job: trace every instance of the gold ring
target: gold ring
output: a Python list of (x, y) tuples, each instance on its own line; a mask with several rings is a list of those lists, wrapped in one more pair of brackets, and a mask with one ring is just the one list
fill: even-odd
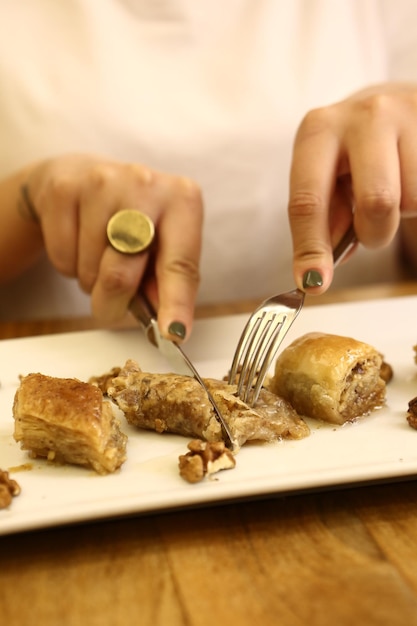
[(152, 220), (146, 215), (137, 210), (127, 209), (115, 213), (110, 219), (107, 225), (107, 235), (110, 245), (117, 251), (124, 254), (135, 254), (140, 253), (148, 249), (154, 239), (155, 229)]

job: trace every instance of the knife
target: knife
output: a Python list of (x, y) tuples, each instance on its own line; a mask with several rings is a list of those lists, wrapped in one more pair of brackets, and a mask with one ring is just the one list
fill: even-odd
[(137, 292), (130, 302), (129, 309), (134, 316), (141, 324), (148, 340), (160, 350), (174, 369), (175, 373), (195, 378), (204, 390), (213, 408), (216, 419), (220, 423), (225, 443), (225, 445), (233, 451), (236, 446), (229, 428), (218, 407), (212, 395), (190, 360), (180, 346), (174, 342), (162, 336), (159, 330), (155, 312), (152, 305), (143, 292)]

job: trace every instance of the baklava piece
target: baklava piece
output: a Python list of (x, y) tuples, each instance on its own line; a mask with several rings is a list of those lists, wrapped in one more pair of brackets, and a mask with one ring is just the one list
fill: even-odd
[[(129, 360), (108, 389), (108, 394), (117, 404), (130, 424), (145, 429), (179, 434), (191, 438), (196, 438), (211, 442), (222, 441), (221, 427), (215, 416), (213, 408), (202, 386), (192, 377), (171, 374), (154, 374), (143, 372), (135, 361)], [(204, 380), (230, 429), (234, 441), (238, 447), (251, 440), (274, 441), (281, 438), (301, 439), (309, 434), (309, 428), (305, 422), (286, 401), (263, 389), (255, 406), (249, 407), (236, 396), (236, 385), (229, 385), (224, 381), (206, 379)]]
[(71, 378), (57, 378), (35, 373), (23, 377), (14, 398), (13, 415), (15, 420), (14, 439), (21, 444), (21, 448), (29, 451), (32, 457), (44, 457), (51, 461), (74, 464), (93, 468), (99, 475), (114, 472), (126, 459), (126, 449), (127, 437), (121, 432), (119, 420), (114, 416), (111, 403), (105, 399), (97, 386)]
[(297, 339), (283, 351), (276, 361), (275, 372), (270, 383), (270, 389), (287, 400), (295, 409), (301, 415), (337, 424), (341, 424), (347, 421), (368, 413), (384, 404), (386, 387), (385, 381), (381, 377), (382, 356), (376, 349), (367, 344), (348, 337), (315, 332), (307, 334)]

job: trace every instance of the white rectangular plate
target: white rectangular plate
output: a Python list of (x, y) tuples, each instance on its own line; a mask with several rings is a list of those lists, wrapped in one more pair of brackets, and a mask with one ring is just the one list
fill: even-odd
[[(394, 380), (388, 385), (387, 406), (353, 423), (338, 427), (310, 422), (311, 434), (307, 439), (243, 447), (237, 456), (237, 464), (234, 470), (221, 472), (213, 478), (191, 486), (181, 479), (178, 472), (178, 456), (186, 452), (187, 439), (177, 436), (136, 430), (122, 422), (123, 429), (128, 435), (128, 458), (120, 471), (105, 477), (75, 466), (55, 466), (43, 460), (30, 460), (13, 439), (12, 403), (20, 376), (33, 372), (85, 380), (124, 363), (127, 358), (135, 358), (143, 369), (156, 372), (169, 371), (169, 367), (156, 350), (146, 342), (140, 330), (118, 331), (91, 331), (0, 341), (0, 468), (9, 470), (31, 463), (31, 470), (10, 472), (20, 485), (22, 491), (9, 508), (0, 510), (0, 534), (130, 514), (136, 514), (238, 499), (385, 480), (397, 480), (417, 474), (417, 432), (407, 424), (406, 415), (409, 400), (417, 395), (417, 371), (412, 346), (417, 343), (417, 296), (393, 299), (305, 308), (297, 319), (282, 347), (306, 332), (320, 331), (350, 336), (374, 345), (394, 368)], [(222, 377), (228, 370), (236, 343), (248, 316), (236, 316), (197, 321), (186, 350), (204, 376)]]

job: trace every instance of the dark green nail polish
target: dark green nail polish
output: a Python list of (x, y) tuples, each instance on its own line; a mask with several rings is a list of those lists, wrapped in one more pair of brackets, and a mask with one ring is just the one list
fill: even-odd
[(175, 321), (170, 324), (168, 328), (168, 332), (172, 335), (174, 335), (180, 338), (180, 339), (184, 339), (186, 335), (186, 328), (184, 324), (181, 322)]
[(303, 279), (303, 288), (309, 288), (318, 287), (323, 285), (323, 280), (321, 275), (318, 271), (314, 270), (309, 270), (304, 274)]

